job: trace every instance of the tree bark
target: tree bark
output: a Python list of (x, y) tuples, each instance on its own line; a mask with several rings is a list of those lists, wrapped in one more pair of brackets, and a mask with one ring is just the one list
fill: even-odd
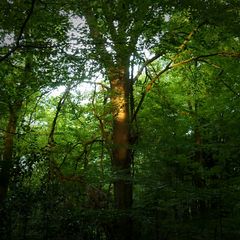
[(3, 203), (6, 198), (10, 179), (13, 162), (12, 158), (13, 152), (14, 141), (14, 137), (16, 133), (17, 121), (17, 116), (18, 112), (21, 108), (22, 102), (16, 102), (15, 101), (14, 106), (9, 107), (9, 117), (8, 122), (5, 133), (4, 142), (4, 147), (1, 161), (0, 170), (0, 205)]
[(116, 221), (114, 229), (115, 231), (115, 239), (131, 239), (132, 235), (132, 225), (131, 218), (128, 210), (130, 210), (132, 206), (132, 196), (133, 192), (131, 174), (131, 170), (132, 156), (130, 144), (130, 125), (129, 102), (129, 94), (128, 65), (111, 68), (108, 72), (112, 91), (111, 97), (112, 109), (113, 122), (112, 143), (112, 166), (114, 178), (114, 198), (115, 208), (121, 212)]
[(128, 71), (126, 67), (120, 67), (111, 70), (110, 74), (110, 78), (112, 93), (111, 97), (112, 107), (113, 123), (112, 144), (113, 142), (112, 151), (112, 167), (115, 174), (114, 189), (115, 203), (116, 209), (129, 209), (132, 204), (132, 192), (131, 169), (131, 154), (129, 136), (130, 138), (129, 113), (129, 101), (128, 76)]

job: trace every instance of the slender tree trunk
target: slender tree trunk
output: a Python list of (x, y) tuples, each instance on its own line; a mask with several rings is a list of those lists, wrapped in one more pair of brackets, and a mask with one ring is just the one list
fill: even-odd
[(4, 145), (0, 168), (0, 204), (6, 199), (8, 188), (9, 183), (11, 175), (11, 171), (13, 163), (12, 157), (13, 153), (14, 139), (16, 133), (17, 123), (17, 118), (18, 112), (21, 108), (22, 104), (22, 101), (15, 101), (14, 106), (10, 106), (9, 109), (9, 116), (4, 138)]
[(22, 103), (23, 102), (15, 102), (14, 105), (9, 107), (9, 117), (5, 133), (3, 150), (2, 159), (0, 159), (0, 234), (3, 240), (4, 239), (10, 239), (11, 237), (11, 220), (9, 223), (9, 214), (4, 206), (4, 203), (7, 197), (7, 194), (10, 180), (11, 176), (11, 172), (13, 164), (13, 159), (12, 154), (13, 156), (14, 139), (16, 131), (17, 123), (17, 114), (21, 107)]
[(6, 198), (10, 179), (10, 175), (13, 163), (12, 158), (14, 142), (14, 137), (16, 132), (17, 122), (17, 114), (19, 110), (21, 107), (22, 103), (18, 102), (12, 107), (10, 107), (8, 124), (7, 125), (5, 133), (4, 142), (4, 146), (3, 153), (1, 161), (0, 170), (0, 204), (2, 204)]

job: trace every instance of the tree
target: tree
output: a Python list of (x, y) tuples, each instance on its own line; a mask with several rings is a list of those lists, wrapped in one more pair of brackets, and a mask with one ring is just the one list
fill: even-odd
[[(19, 1), (15, 3), (8, 1), (1, 1), (2, 16), (1, 21), (1, 39), (2, 43), (1, 47), (0, 68), (4, 86), (1, 90), (3, 91), (1, 104), (8, 106), (9, 118), (5, 132), (5, 140), (1, 165), (1, 185), (0, 202), (2, 203), (6, 197), (12, 164), (13, 148), (14, 144), (13, 140), (18, 126), (18, 116), (21, 111), (24, 104), (32, 94), (38, 91), (46, 85), (49, 81), (46, 75), (40, 77), (41, 69), (41, 62), (43, 58), (45, 59), (44, 66), (45, 71), (51, 68), (52, 60), (56, 54), (56, 46), (59, 42), (65, 47), (66, 43), (65, 38), (67, 23), (67, 18), (59, 13), (59, 10), (52, 15), (53, 6), (45, 10), (44, 5), (34, 0), (23, 4)], [(50, 16), (54, 18), (56, 22), (45, 23)], [(55, 29), (55, 25), (65, 22), (62, 28)], [(42, 19), (41, 25), (42, 31), (39, 31), (39, 19)], [(50, 34), (44, 34), (50, 29), (54, 29)], [(46, 59), (51, 62), (47, 68), (46, 64)], [(50, 81), (54, 81), (52, 75)], [(52, 44), (55, 40), (56, 44)]]
[[(114, 183), (114, 190), (115, 204), (117, 209), (130, 209), (132, 205), (132, 192), (131, 165), (133, 162), (133, 153), (132, 148), (136, 139), (136, 133), (134, 130), (134, 121), (147, 93), (163, 73), (169, 70), (194, 61), (200, 61), (208, 57), (220, 55), (232, 55), (232, 53), (226, 53), (222, 52), (210, 53), (206, 51), (205, 55), (193, 50), (189, 50), (193, 36), (206, 25), (216, 24), (211, 17), (208, 19), (201, 16), (195, 11), (199, 7), (202, 14), (206, 11), (204, 9), (207, 5), (209, 14), (215, 11), (216, 6), (208, 3), (200, 2), (199, 4), (191, 3), (189, 10), (175, 2), (170, 4), (163, 2), (159, 3), (155, 1), (135, 1), (131, 3), (123, 1), (115, 1), (114, 4), (106, 1), (97, 2), (97, 1), (90, 2), (82, 1), (82, 6), (79, 7), (80, 16), (84, 18), (88, 27), (88, 33), (87, 38), (94, 52), (93, 59), (97, 61), (104, 69), (110, 84), (111, 92), (112, 116), (113, 120), (112, 131), (112, 165), (113, 169), (117, 174)], [(169, 62), (165, 68), (152, 76), (140, 101), (139, 105), (134, 110), (133, 89), (133, 85), (138, 76), (134, 79), (130, 77), (131, 58), (144, 49), (140, 46), (144, 44), (148, 48), (154, 49), (156, 55), (150, 60), (144, 63), (144, 68), (163, 54), (165, 59), (170, 58)], [(176, 23), (181, 28), (188, 30), (195, 26), (186, 37), (182, 37), (181, 34), (174, 25)], [(118, 228), (124, 240), (130, 236), (123, 236), (123, 229), (131, 224), (123, 221)], [(222, 10), (223, 6), (218, 0), (216, 3), (218, 8)], [(233, 17), (225, 11), (227, 17)], [(183, 23), (190, 23), (184, 28)], [(154, 42), (152, 39), (154, 37), (158, 40)], [(158, 35), (162, 31), (163, 36)], [(74, 7), (78, 8), (77, 3)], [(141, 74), (141, 68), (139, 74)]]
[[(132, 205), (132, 188), (131, 165), (133, 161), (133, 155), (132, 146), (136, 139), (136, 133), (134, 132), (132, 115), (134, 111), (133, 92), (133, 81), (129, 73), (131, 58), (136, 52), (137, 41), (147, 27), (150, 27), (154, 20), (155, 22), (158, 17), (150, 18), (150, 15), (154, 13), (154, 7), (160, 7), (156, 3), (149, 1), (142, 2), (136, 1), (130, 3), (123, 1), (115, 1), (114, 4), (106, 1), (99, 2), (95, 1), (92, 2), (82, 1), (82, 5), (79, 9), (80, 16), (83, 16), (88, 26), (90, 42), (95, 53), (93, 57), (104, 69), (110, 85), (110, 96), (112, 112), (112, 146), (111, 159), (114, 176), (114, 196), (116, 209), (123, 210), (129, 210)], [(131, 239), (131, 218), (125, 217), (120, 220), (116, 230), (118, 239)], [(159, 20), (163, 16), (159, 11)]]

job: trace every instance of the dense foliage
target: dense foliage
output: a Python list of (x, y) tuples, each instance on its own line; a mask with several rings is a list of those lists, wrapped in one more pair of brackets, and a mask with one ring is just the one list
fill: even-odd
[(239, 34), (240, 4), (238, 0), (186, 0), (182, 1), (136, 0), (90, 0), (51, 1), (47, 0), (1, 0), (0, 5), (0, 210), (0, 235), (2, 240), (39, 239), (54, 240), (77, 239), (81, 240), (134, 239), (165, 240), (240, 239), (240, 210), (240, 127), (240, 38)]

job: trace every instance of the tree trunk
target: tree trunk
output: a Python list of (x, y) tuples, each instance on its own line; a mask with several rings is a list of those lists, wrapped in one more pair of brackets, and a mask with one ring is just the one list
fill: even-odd
[(111, 85), (112, 95), (111, 94), (112, 112), (113, 118), (112, 147), (112, 166), (114, 177), (114, 194), (115, 208), (121, 212), (118, 218), (115, 223), (115, 229), (116, 239), (131, 239), (132, 235), (132, 229), (131, 218), (128, 211), (132, 205), (132, 197), (133, 191), (132, 186), (131, 171), (131, 167), (132, 157), (130, 145), (130, 131), (129, 108), (129, 92), (128, 69), (127, 65), (123, 67), (118, 67), (114, 68), (109, 71), (109, 77)]
[(128, 81), (126, 78), (126, 69), (122, 68), (118, 68), (111, 72), (111, 84), (112, 94), (111, 99), (112, 103), (113, 125), (112, 142), (113, 140), (112, 153), (112, 167), (115, 174), (114, 188), (115, 204), (117, 209), (129, 209), (132, 204), (132, 193), (131, 170), (131, 155), (129, 143), (129, 129), (130, 131), (129, 122), (129, 100)]
[(17, 122), (17, 114), (21, 107), (22, 103), (20, 102), (16, 102), (14, 106), (10, 107), (8, 124), (7, 125), (4, 140), (4, 147), (1, 161), (0, 170), (0, 205), (3, 203), (6, 198), (10, 179), (11, 171), (13, 163), (12, 158), (14, 142), (14, 137), (16, 132)]

